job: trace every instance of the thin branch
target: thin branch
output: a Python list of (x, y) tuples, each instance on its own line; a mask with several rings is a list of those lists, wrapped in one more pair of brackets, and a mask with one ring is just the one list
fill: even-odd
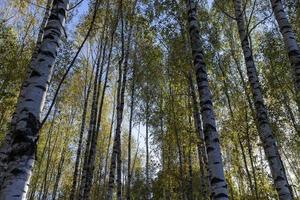
[(90, 26), (86, 35), (84, 39), (74, 57), (67, 69), (62, 78), (56, 90), (52, 101), (48, 111), (47, 112), (43, 120), (42, 120), (40, 128), (42, 128), (42, 127), (46, 121), (54, 105), (58, 95), (60, 89), (70, 70), (73, 66), (80, 52), (89, 36), (93, 28), (97, 13), (97, 9), (99, 5), (99, 0), (97, 0), (95, 4), (95, 6), (92, 20)]
[(39, 4), (34, 3), (29, 0), (23, 0), (30, 4), (43, 9), (48, 9), (46, 7), (38, 5)]
[(270, 15), (267, 16), (256, 24), (248, 31), (248, 35), (250, 35), (253, 30), (258, 26), (264, 22), (268, 19), (273, 15), (273, 10), (270, 14)]
[(64, 34), (67, 40), (68, 37), (65, 29), (65, 28), (61, 22), (60, 23), (60, 24), (62, 28)]
[(7, 23), (7, 22), (15, 17), (15, 15), (13, 15), (5, 19), (2, 19), (2, 21), (0, 21), (0, 23)]
[(245, 13), (248, 2), (248, 0), (246, 0), (242, 11), (241, 14), (241, 16), (244, 12)]
[[(223, 9), (221, 8), (217, 2), (216, 0), (215, 3), (218, 9), (224, 14), (228, 17), (234, 20), (237, 20), (237, 18), (232, 16)], [(245, 13), (247, 2), (248, 4), (248, 0), (246, 0), (245, 4), (244, 5), (243, 9), (241, 13), (241, 16), (244, 12)]]
[(253, 16), (256, 4), (257, 0), (255, 0), (253, 4), (252, 8), (248, 21), (246, 23), (247, 27), (246, 31), (247, 30), (248, 33), (249, 31), (249, 27)]
[(72, 10), (82, 3), (84, 0), (81, 0), (78, 2), (73, 6), (66, 11), (68, 11)]
[(228, 13), (222, 8), (221, 7), (218, 2), (219, 1), (215, 1), (216, 7), (224, 14), (228, 17), (234, 20), (238, 20), (236, 18), (232, 16)]

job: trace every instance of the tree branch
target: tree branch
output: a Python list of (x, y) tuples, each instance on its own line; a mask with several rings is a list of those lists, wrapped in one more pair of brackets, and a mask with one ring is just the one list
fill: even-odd
[(76, 53), (73, 59), (68, 67), (61, 80), (55, 92), (53, 99), (49, 108), (43, 120), (42, 120), (40, 128), (42, 128), (42, 127), (46, 121), (49, 116), (57, 98), (59, 91), (70, 70), (73, 66), (80, 52), (89, 36), (91, 32), (94, 25), (97, 13), (97, 9), (99, 5), (99, 0), (96, 0), (93, 16), (90, 26), (86, 35), (84, 39)]
[(273, 15), (273, 10), (270, 14), (270, 15), (267, 16), (256, 24), (248, 31), (248, 35), (250, 35), (253, 30), (258, 26), (264, 22), (268, 19)]
[(246, 21), (247, 29), (246, 28), (247, 32), (249, 32), (249, 28), (254, 12), (254, 11), (256, 4), (257, 0), (255, 0), (253, 4), (252, 8), (248, 21)]
[(73, 6), (66, 11), (71, 11), (72, 10), (82, 3), (84, 0), (81, 0), (78, 2)]

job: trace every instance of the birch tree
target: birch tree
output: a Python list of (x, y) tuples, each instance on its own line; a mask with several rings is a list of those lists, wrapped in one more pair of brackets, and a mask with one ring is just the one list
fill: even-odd
[(25, 81), (22, 88), (14, 117), (11, 122), (11, 130), (7, 135), (4, 143), (1, 148), (1, 176), (0, 180), (1, 184), (1, 199), (24, 199), (28, 190), (28, 184), (31, 175), (34, 162), (40, 124), (41, 112), (44, 106), (46, 93), (50, 78), (53, 64), (56, 56), (60, 38), (63, 33), (63, 25), (67, 14), (68, 0), (54, 0), (52, 9), (46, 26), (45, 27), (44, 34), (38, 53), (36, 60), (36, 63), (32, 63), (30, 76)]
[(194, 66), (196, 74), (197, 85), (200, 98), (201, 112), (203, 123), (203, 129), (205, 137), (205, 141), (208, 157), (208, 167), (210, 179), (211, 191), (211, 198), (214, 199), (224, 199), (224, 200), (229, 198), (228, 194), (227, 185), (224, 174), (222, 159), (221, 154), (220, 143), (215, 120), (215, 115), (213, 110), (212, 97), (211, 92), (208, 86), (207, 69), (204, 60), (203, 50), (202, 50), (198, 24), (196, 12), (196, 3), (192, 0), (187, 0), (186, 4), (188, 16), (188, 26), (189, 32), (192, 51), (192, 55), (194, 60)]
[(274, 14), (284, 41), (285, 46), (290, 60), (290, 63), (294, 70), (294, 77), (296, 96), (296, 101), (298, 106), (298, 110), (300, 110), (300, 53), (299, 44), (297, 43), (296, 36), (289, 21), (288, 17), (286, 13), (283, 5), (282, 0), (271, 0), (271, 3)]
[(278, 149), (276, 141), (272, 132), (268, 116), (268, 113), (265, 105), (256, 67), (254, 61), (252, 50), (249, 43), (249, 36), (245, 28), (245, 23), (243, 17), (242, 5), (241, 0), (235, 0), (235, 17), (236, 17), (239, 35), (246, 65), (248, 79), (251, 87), (255, 108), (256, 112), (256, 116), (258, 123), (258, 129), (265, 153), (267, 158), (272, 175), (274, 183), (280, 199), (292, 199), (292, 195), (291, 193), (289, 184), (286, 176), (284, 167)]

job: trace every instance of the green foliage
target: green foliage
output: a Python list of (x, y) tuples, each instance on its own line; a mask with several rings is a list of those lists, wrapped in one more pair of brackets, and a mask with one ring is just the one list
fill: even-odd
[(25, 73), (29, 63), (30, 57), (30, 49), (23, 49), (23, 47), (20, 43), (17, 38), (17, 34), (13, 28), (3, 23), (0, 23), (0, 114), (0, 141), (6, 132), (13, 112), (14, 106), (16, 104), (19, 91), (22, 82), (25, 76)]
[[(184, 1), (162, 0), (148, 0), (138, 1), (135, 16), (130, 15), (134, 1), (123, 1), (125, 52), (129, 27), (133, 24), (132, 42), (129, 48), (129, 66), (125, 97), (125, 108), (122, 126), (122, 182), (124, 199), (126, 194), (128, 159), (127, 153), (131, 88), (134, 80), (135, 86), (133, 128), (131, 143), (131, 168), (132, 173), (131, 192), (131, 199), (146, 199), (150, 188), (151, 199), (182, 199), (182, 196), (202, 200), (201, 181), (201, 167), (198, 156), (198, 145), (200, 140), (194, 124), (192, 102), (189, 83), (187, 77), (189, 72), (193, 73), (190, 44), (186, 22), (186, 9)], [(89, 82), (94, 82), (96, 65), (102, 62), (106, 73), (108, 63), (109, 47), (112, 45), (109, 76), (96, 150), (96, 161), (91, 195), (92, 199), (105, 199), (108, 185), (108, 171), (105, 175), (105, 165), (109, 169), (116, 119), (112, 117), (112, 112), (117, 108), (115, 104), (119, 61), (121, 56), (122, 36), (121, 22), (119, 10), (120, 0), (102, 1), (97, 11), (97, 18), (91, 35), (62, 86), (59, 96), (51, 113), (40, 133), (34, 170), (29, 189), (28, 199), (37, 199), (43, 196), (51, 198), (61, 159), (65, 158), (56, 199), (68, 199), (71, 191), (77, 149), (84, 105)], [(221, 0), (211, 3), (200, 1), (198, 7), (198, 15), (201, 39), (208, 71), (210, 87), (212, 91), (226, 178), (231, 199), (242, 200), (256, 200), (255, 192), (261, 200), (278, 199), (276, 191), (273, 186), (268, 165), (257, 130), (256, 117), (235, 21), (228, 16), (234, 13), (232, 1), (225, 3)], [(287, 174), (297, 199), (300, 188), (300, 137), (299, 118), (293, 83), (293, 74), (282, 39), (273, 18), (268, 18), (265, 22), (258, 25), (251, 33), (252, 47), (272, 127)], [(8, 129), (10, 120), (16, 104), (21, 85), (26, 75), (35, 41), (31, 36), (35, 34), (42, 11), (23, 1), (19, 4), (14, 0), (14, 7), (24, 20), (22, 26), (11, 23), (0, 22), (0, 142)], [(42, 117), (48, 109), (58, 85), (73, 57), (91, 22), (94, 1), (85, 4), (89, 9), (88, 13), (81, 14), (78, 20), (65, 30), (73, 29), (75, 34), (63, 39), (57, 57)], [(265, 1), (259, 0), (254, 8), (252, 19), (249, 23), (249, 29), (255, 26), (271, 9)], [(299, 5), (289, 0), (286, 8), (298, 38), (299, 38)], [(82, 168), (91, 113), (92, 98), (90, 93), (88, 104), (80, 164), (80, 172)], [(149, 165), (150, 185), (147, 185), (146, 174), (145, 129), (148, 124), (150, 153)], [(248, 20), (255, 1), (248, 1), (244, 8)], [(100, 88), (100, 100), (105, 78), (104, 74), (96, 86)], [(101, 43), (106, 45), (106, 52), (98, 60)], [(116, 20), (119, 20), (112, 44), (111, 35)], [(77, 11), (71, 11), (70, 15), (76, 18)], [(32, 1), (41, 6), (45, 1)]]

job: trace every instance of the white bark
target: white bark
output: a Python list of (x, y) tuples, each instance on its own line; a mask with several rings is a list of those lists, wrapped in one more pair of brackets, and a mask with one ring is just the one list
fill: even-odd
[(25, 81), (22, 87), (19, 99), (14, 116), (11, 123), (11, 130), (6, 137), (6, 141), (3, 145), (0, 152), (0, 168), (1, 172), (0, 183), (1, 186), (0, 199), (5, 200), (25, 199), (28, 190), (28, 186), (31, 175), (35, 157), (37, 140), (38, 140), (38, 133), (40, 126), (40, 117), (42, 109), (43, 109), (47, 90), (53, 66), (59, 45), (59, 41), (62, 34), (62, 24), (64, 24), (68, 2), (68, 0), (54, 0), (50, 16), (44, 31), (44, 36), (37, 54), (36, 61), (32, 63), (30, 76)]
[(210, 180), (211, 190), (211, 198), (221, 200), (228, 200), (228, 192), (227, 185), (224, 174), (219, 137), (216, 126), (215, 116), (213, 108), (212, 95), (208, 85), (207, 69), (204, 61), (204, 57), (200, 40), (199, 29), (196, 12), (196, 3), (192, 0), (187, 0), (188, 24), (190, 39), (192, 50), (192, 55), (194, 60), (194, 64), (196, 75), (198, 90), (200, 98), (201, 111), (203, 124), (203, 129), (205, 137), (205, 142), (207, 151), (208, 159), (208, 167)]
[(46, 8), (45, 12), (40, 28), (37, 39), (35, 48), (33, 53), (31, 62), (33, 62), (35, 61), (38, 54), (38, 51), (41, 45), (44, 33), (44, 30), (46, 26), (46, 24), (50, 15), (51, 8), (52, 6), (53, 0), (47, 0)]
[(198, 150), (198, 154), (200, 171), (200, 179), (201, 193), (202, 199), (208, 199), (209, 197), (209, 190), (208, 192), (209, 186), (209, 181), (207, 175), (206, 175), (208, 171), (207, 167), (208, 163), (207, 153), (205, 147), (205, 137), (202, 129), (202, 125), (198, 106), (197, 97), (195, 91), (193, 80), (191, 72), (190, 72), (188, 76), (188, 79), (190, 87), (190, 93), (192, 101), (193, 107), (193, 111), (194, 123), (196, 131), (198, 138), (197, 146)]
[(289, 186), (287, 178), (285, 174), (284, 169), (275, 139), (273, 135), (268, 116), (268, 114), (263, 98), (262, 91), (258, 77), (258, 75), (254, 61), (252, 53), (252, 49), (250, 47), (249, 39), (247, 33), (245, 29), (245, 23), (243, 17), (242, 9), (241, 0), (235, 0), (235, 14), (237, 21), (238, 29), (242, 47), (246, 65), (247, 73), (248, 78), (251, 86), (256, 113), (256, 116), (258, 124), (258, 130), (263, 146), (269, 165), (272, 175), (275, 187), (281, 200), (288, 200), (292, 199), (292, 195)]
[(283, 4), (281, 0), (271, 0), (272, 8), (274, 12), (274, 14), (280, 29), (280, 31), (283, 37), (285, 46), (288, 52), (289, 57), (290, 61), (291, 64), (294, 69), (295, 88), (296, 92), (296, 100), (298, 105), (298, 109), (300, 109), (300, 51), (299, 46), (296, 40), (295, 34), (292, 28), (287, 15), (284, 9)]

